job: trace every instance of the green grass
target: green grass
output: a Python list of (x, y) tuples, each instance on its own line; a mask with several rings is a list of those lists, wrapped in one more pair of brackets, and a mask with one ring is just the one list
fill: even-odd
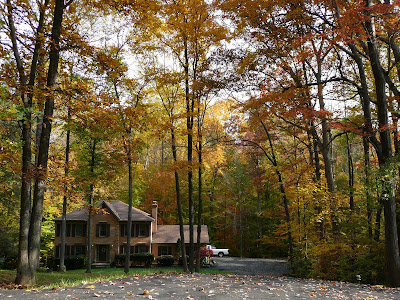
[[(114, 268), (92, 269), (92, 274), (87, 274), (84, 269), (76, 270), (71, 270), (64, 273), (60, 272), (37, 272), (37, 284), (34, 286), (29, 287), (31, 288), (50, 288), (58, 286), (75, 286), (84, 283), (90, 283), (103, 280), (109, 280), (129, 276), (155, 274), (156, 273), (183, 272), (183, 269), (177, 268), (158, 268), (156, 267), (152, 268), (132, 268), (127, 276), (121, 268)], [(10, 284), (14, 281), (16, 274), (15, 270), (0, 270), (0, 283)], [(208, 274), (231, 274), (228, 272), (210, 268), (201, 269), (201, 273)]]

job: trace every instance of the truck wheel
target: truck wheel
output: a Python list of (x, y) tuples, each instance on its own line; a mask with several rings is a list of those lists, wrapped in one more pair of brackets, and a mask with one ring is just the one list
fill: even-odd
[(224, 256), (223, 252), (219, 252), (218, 255), (218, 257), (223, 257)]

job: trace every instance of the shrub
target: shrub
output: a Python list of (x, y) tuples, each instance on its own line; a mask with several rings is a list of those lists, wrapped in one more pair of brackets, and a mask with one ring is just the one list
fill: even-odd
[(17, 265), (17, 258), (15, 257), (6, 257), (4, 260), (3, 266), (1, 266), (5, 269), (16, 269)]
[(312, 277), (330, 280), (340, 280), (340, 276), (339, 261), (341, 257), (345, 257), (347, 253), (351, 253), (352, 251), (350, 246), (344, 244), (337, 243), (333, 244), (327, 244), (319, 245), (313, 248), (311, 252), (313, 257), (315, 261), (312, 272)]
[(308, 278), (311, 276), (312, 266), (312, 262), (309, 258), (305, 257), (301, 257), (299, 258), (295, 257), (291, 262), (290, 269), (291, 267), (291, 276), (306, 278)]
[(132, 264), (134, 266), (143, 265), (146, 267), (151, 267), (152, 264), (154, 260), (154, 255), (150, 253), (134, 253), (136, 254), (132, 254), (130, 258), (131, 258)]
[(385, 267), (384, 250), (383, 246), (375, 248), (372, 246), (365, 251), (362, 249), (356, 249), (359, 251), (354, 251), (346, 256), (341, 258), (339, 264), (340, 276), (340, 280), (344, 281), (353, 282), (357, 282), (357, 275), (360, 275), (361, 283), (376, 284), (385, 284)]
[[(183, 265), (183, 257), (179, 257), (178, 262), (179, 265)], [(186, 257), (187, 263), (189, 259), (189, 257), (187, 254)]]
[(86, 259), (85, 255), (76, 255), (78, 256), (74, 256), (66, 257), (64, 261), (65, 266), (67, 270), (80, 269), (85, 267), (86, 263)]
[(172, 266), (175, 262), (175, 258), (171, 255), (162, 255), (157, 258), (157, 264), (161, 266)]
[(116, 254), (114, 258), (114, 260), (112, 264), (113, 267), (123, 267), (125, 262), (126, 254)]

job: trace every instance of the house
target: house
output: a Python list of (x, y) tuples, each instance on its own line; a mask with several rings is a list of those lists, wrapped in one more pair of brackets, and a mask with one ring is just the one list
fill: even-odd
[[(92, 228), (91, 232), (93, 265), (106, 265), (112, 263), (116, 254), (125, 254), (127, 238), (128, 205), (120, 201), (102, 201), (98, 206), (97, 212), (92, 218)], [(161, 255), (176, 255), (176, 248), (178, 240), (180, 237), (179, 225), (157, 225), (157, 216), (158, 206), (156, 202), (153, 202), (151, 215), (137, 208), (132, 208), (131, 252), (132, 253), (139, 253), (148, 252), (154, 254), (155, 258)], [(66, 215), (67, 226), (66, 229), (66, 256), (74, 256), (87, 253), (87, 230), (88, 214), (86, 209), (80, 209), (71, 212)], [(55, 257), (59, 259), (61, 240), (61, 225), (62, 217), (55, 218)], [(201, 242), (203, 246), (209, 243), (208, 229), (206, 225), (202, 225)], [(185, 242), (188, 243), (189, 239), (189, 226), (185, 224), (184, 228)], [(195, 225), (195, 242), (197, 242), (197, 228)]]

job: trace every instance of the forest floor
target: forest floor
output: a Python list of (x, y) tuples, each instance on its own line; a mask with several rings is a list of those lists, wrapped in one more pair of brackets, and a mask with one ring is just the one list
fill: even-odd
[[(277, 273), (280, 269), (282, 274), (286, 269), (284, 261), (276, 260), (225, 258), (216, 258), (218, 268), (226, 270), (235, 270), (236, 274), (226, 275), (198, 274), (166, 273), (136, 276), (84, 284), (79, 286), (37, 290), (0, 290), (0, 299), (21, 299), (25, 300), (54, 299), (91, 299), (95, 298), (118, 299), (218, 299), (222, 300), (243, 299), (376, 299), (400, 299), (400, 289), (388, 288), (380, 286), (374, 286), (331, 281), (313, 280), (307, 280), (287, 277)], [(272, 267), (265, 270), (265, 266)], [(260, 274), (263, 269), (264, 274)]]

